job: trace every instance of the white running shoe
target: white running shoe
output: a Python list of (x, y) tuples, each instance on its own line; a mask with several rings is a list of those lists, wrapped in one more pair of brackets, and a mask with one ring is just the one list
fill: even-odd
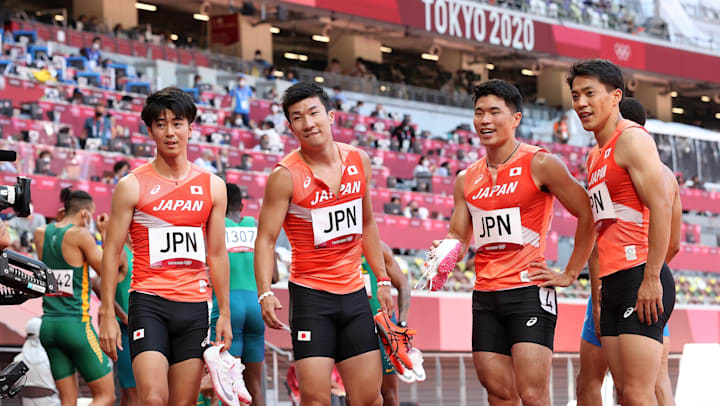
[(243, 375), (244, 366), (239, 358), (235, 358), (227, 351), (220, 351), (222, 345), (212, 346), (205, 350), (203, 356), (208, 369), (210, 373), (215, 393), (222, 402), (231, 406), (237, 406), (248, 405), (253, 401), (244, 384)]
[(422, 382), (426, 380), (426, 375), (423, 365), (423, 357), (422, 352), (416, 348), (412, 348), (408, 351), (408, 355), (412, 362), (413, 366), (412, 372), (415, 377), (415, 382)]
[(441, 289), (455, 266), (458, 260), (462, 250), (462, 245), (460, 241), (456, 239), (444, 239), (437, 247), (427, 252), (426, 257), (425, 270), (422, 276), (415, 285), (415, 288), (425, 288), (431, 291), (436, 291)]

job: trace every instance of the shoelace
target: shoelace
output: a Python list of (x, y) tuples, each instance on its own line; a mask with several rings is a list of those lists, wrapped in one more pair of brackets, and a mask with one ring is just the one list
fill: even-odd
[[(391, 347), (391, 353), (397, 353), (400, 348), (400, 343), (404, 343), (406, 345), (406, 349), (410, 348), (410, 342), (413, 338), (407, 333), (408, 329), (406, 328), (400, 332), (390, 329), (386, 331), (388, 342)], [(390, 325), (390, 321), (385, 314), (384, 318), (388, 326)]]
[(416, 283), (414, 288), (416, 289), (419, 287), (424, 286), (429, 288), (429, 284), (425, 281), (429, 281), (431, 279), (430, 274), (431, 264), (436, 258), (435, 247), (433, 249), (425, 252), (425, 258), (424, 267), (425, 269), (422, 275)]

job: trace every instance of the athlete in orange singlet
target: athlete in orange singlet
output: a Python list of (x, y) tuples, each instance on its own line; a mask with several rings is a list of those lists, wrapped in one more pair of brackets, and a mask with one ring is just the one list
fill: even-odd
[[(157, 154), (154, 160), (136, 169), (119, 181), (114, 192), (102, 267), (102, 297), (114, 297), (117, 283), (117, 266), (124, 242), (129, 231), (134, 249), (133, 273), (130, 290), (128, 317), (128, 330), (133, 369), (141, 405), (196, 405), (203, 368), (203, 351), (209, 340), (209, 318), (207, 302), (214, 288), (220, 315), (216, 325), (216, 340), (222, 341), (226, 351), (232, 341), (228, 297), (229, 264), (224, 239), (226, 202), (225, 183), (218, 177), (190, 163), (187, 158), (187, 144), (197, 109), (188, 94), (177, 88), (166, 88), (148, 97), (142, 113), (142, 118), (157, 146)], [(109, 306), (103, 305), (100, 311), (101, 318), (100, 333), (102, 350), (116, 360), (116, 348), (121, 343), (119, 326)], [(208, 269), (211, 281), (207, 280)]]
[[(499, 80), (489, 80), (474, 89), (475, 108), (474, 125), (480, 140), (487, 150), (487, 155), (458, 175), (454, 192), (455, 206), (447, 238), (460, 239), (465, 249), (473, 237), (477, 251), (475, 262), (476, 280), (473, 295), (473, 332), (472, 337), (473, 359), (480, 382), (487, 388), (490, 405), (550, 405), (549, 378), (557, 310), (556, 295), (553, 286), (566, 286), (572, 283), (584, 266), (592, 248), (593, 234), (590, 207), (585, 191), (558, 158), (540, 148), (521, 143), (515, 139), (515, 131), (521, 120), (521, 96), (515, 85)], [(578, 219), (574, 249), (564, 273), (556, 273), (548, 269), (544, 260), (545, 237), (551, 220), (553, 195)]]
[(662, 332), (675, 304), (675, 285), (670, 270), (664, 262), (668, 249), (671, 230), (671, 205), (660, 159), (653, 138), (638, 124), (622, 118), (619, 109), (624, 90), (624, 78), (619, 68), (607, 60), (594, 59), (575, 63), (569, 73), (568, 80), (573, 100), (573, 106), (585, 129), (594, 133), (597, 144), (590, 152), (587, 163), (589, 176), (588, 191), (593, 209), (593, 215), (598, 234), (597, 247), (591, 260), (598, 261), (598, 270), (591, 266), (592, 278), (599, 276), (602, 287), (600, 295), (601, 314), (600, 329), (602, 348), (624, 405), (657, 405), (654, 390), (656, 377), (661, 363), (663, 348)]
[(328, 96), (323, 89), (313, 83), (299, 83), (289, 88), (284, 95), (283, 108), (291, 130), (300, 142), (300, 148), (288, 154), (273, 171), (268, 180), (259, 220), (255, 251), (256, 278), (263, 317), (268, 326), (275, 329), (284, 327), (274, 312), (281, 307), (270, 288), (274, 257), (274, 244), (283, 226), (292, 246), (292, 262), (289, 286), (290, 302), (290, 326), (301, 399), (303, 406), (330, 405), (331, 370), (336, 362), (352, 405), (379, 406), (383, 403), (380, 392), (382, 372), (378, 341), (361, 271), (361, 255), (364, 254), (378, 280), (378, 299), (384, 311), (391, 315), (390, 281), (385, 270), (377, 226), (374, 221), (369, 189), (371, 170), (370, 162), (366, 153), (351, 146), (333, 142), (331, 128), (334, 118)]

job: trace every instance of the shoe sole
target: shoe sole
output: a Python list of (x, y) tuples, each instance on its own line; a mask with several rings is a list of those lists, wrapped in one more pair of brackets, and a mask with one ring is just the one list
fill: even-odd
[(437, 267), (436, 274), (429, 280), (428, 285), (430, 291), (437, 291), (442, 289), (447, 280), (448, 275), (452, 272), (454, 268), (462, 248), (462, 245), (459, 241), (440, 261)]

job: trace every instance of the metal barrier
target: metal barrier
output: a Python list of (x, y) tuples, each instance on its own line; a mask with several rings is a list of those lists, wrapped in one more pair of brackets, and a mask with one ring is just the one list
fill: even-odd
[[(399, 387), (399, 401), (421, 405), (452, 406), (488, 405), (487, 392), (479, 382), (476, 376), (471, 353), (424, 353), (424, 365), (428, 377), (425, 382), (408, 385), (401, 383)], [(550, 380), (550, 393), (553, 404), (557, 406), (574, 405), (576, 389), (575, 379), (579, 366), (579, 353), (558, 353), (553, 355)], [(266, 374), (266, 380), (272, 380), (272, 390), (266, 392), (266, 401), (267, 405), (291, 405), (286, 392), (280, 392), (279, 387), (284, 386), (284, 374), (292, 361), (292, 354), (266, 342), (266, 353), (272, 360), (272, 378)], [(670, 377), (674, 387), (677, 381), (680, 354), (671, 354), (669, 358)], [(609, 373), (603, 388), (606, 406), (615, 405), (612, 383)]]

